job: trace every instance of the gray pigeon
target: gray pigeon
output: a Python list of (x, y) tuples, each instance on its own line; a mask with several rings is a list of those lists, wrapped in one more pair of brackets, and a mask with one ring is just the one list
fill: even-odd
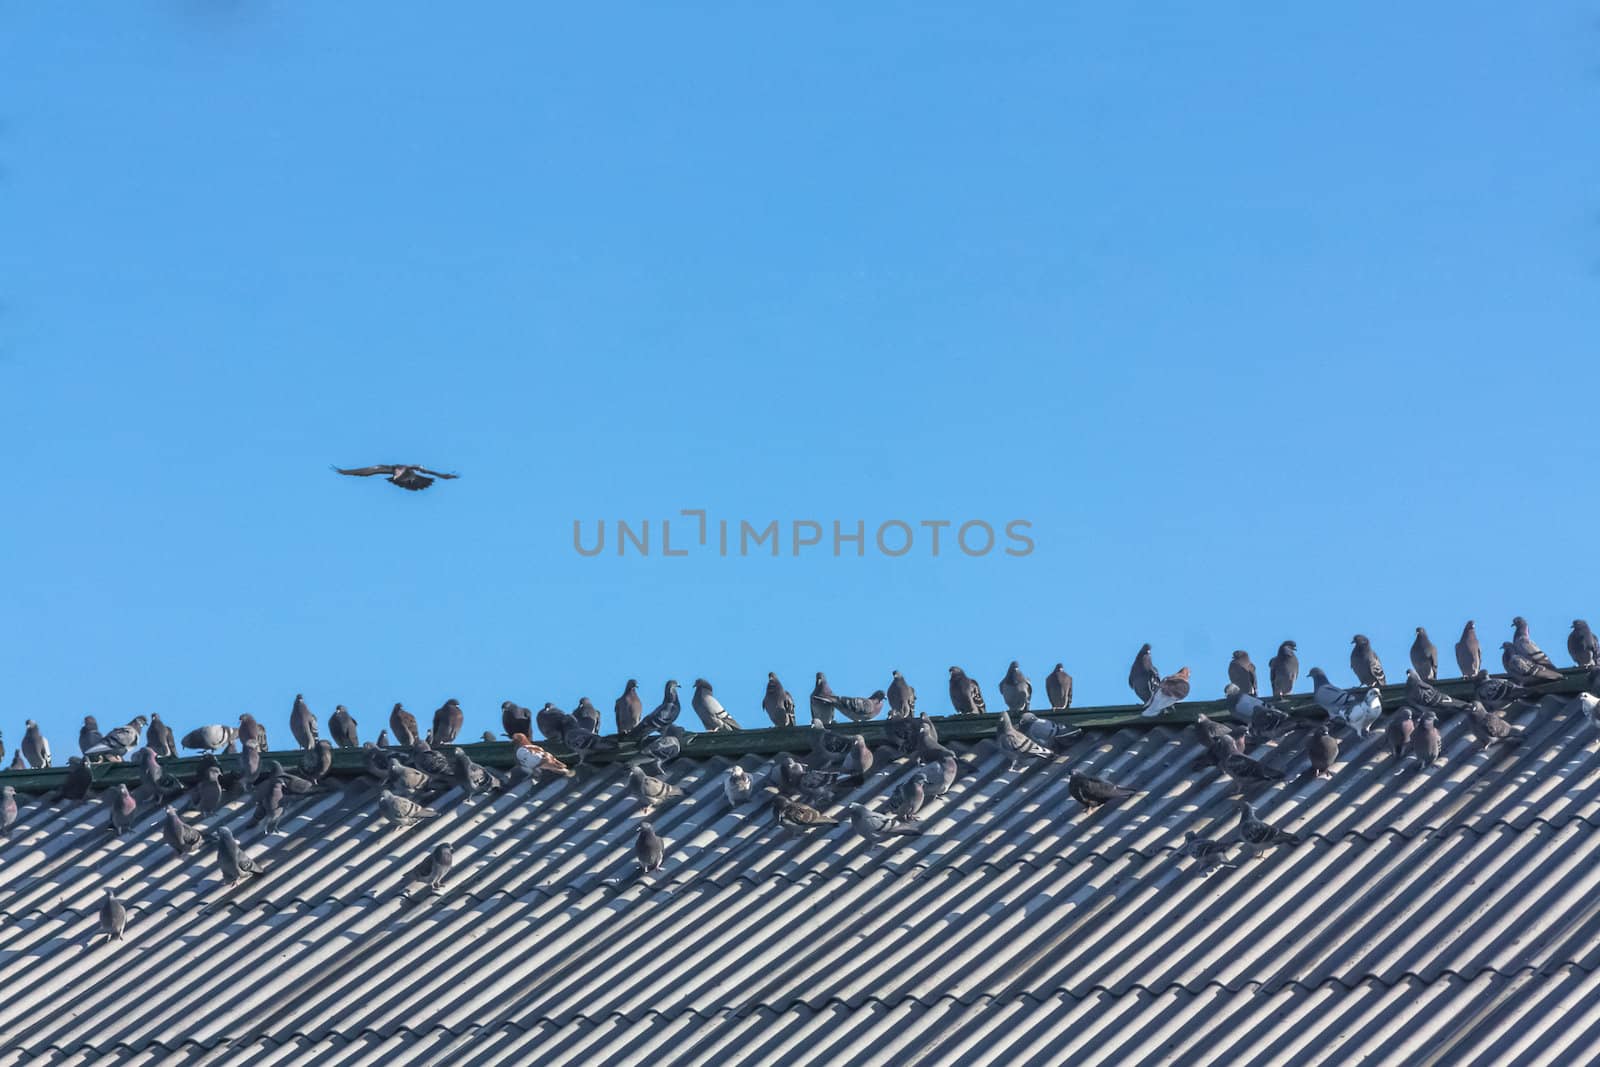
[(245, 876), (264, 873), (266, 866), (253, 860), (242, 850), (228, 826), (220, 826), (213, 832), (216, 843), (219, 863), (225, 885), (234, 886)]
[(468, 798), (468, 803), (474, 803), (475, 794), (492, 791), (503, 791), (506, 785), (505, 780), (497, 773), (474, 762), (462, 748), (456, 746), (452, 753), (452, 767), (454, 774), (454, 781)]
[(1242, 791), (1245, 786), (1253, 783), (1282, 781), (1285, 777), (1284, 772), (1261, 761), (1241, 753), (1229, 742), (1219, 739), (1212, 739), (1209, 750), (1216, 764), (1234, 783), (1236, 792)]
[(442, 842), (435, 846), (424, 862), (411, 874), (409, 881), (413, 883), (421, 881), (426, 883), (432, 893), (440, 892), (453, 866), (453, 846), (448, 842)]
[(885, 691), (880, 689), (873, 692), (868, 697), (834, 696), (834, 708), (854, 722), (866, 722), (876, 717), (882, 709), (886, 696)]
[(1228, 726), (1212, 719), (1204, 713), (1196, 713), (1194, 728), (1202, 744), (1210, 752), (1214, 742), (1222, 742), (1242, 754), (1244, 750), (1244, 738), (1238, 735)]
[[(449, 698), (436, 710), (433, 717), (432, 744), (438, 746), (448, 745), (454, 743), (464, 723), (464, 714), (457, 699)], [(594, 718), (598, 726), (598, 712)]]
[(1401, 759), (1409, 749), (1410, 743), (1415, 727), (1412, 709), (1408, 706), (1402, 706), (1384, 730), (1391, 757)]
[(1299, 662), (1297, 656), (1297, 643), (1292, 640), (1281, 642), (1276, 655), (1269, 662), (1269, 674), (1273, 697), (1283, 697), (1291, 694), (1299, 672)]
[(1085, 811), (1132, 796), (1138, 795), (1139, 791), (1117, 785), (1105, 779), (1090, 775), (1080, 770), (1072, 770), (1069, 780), (1069, 793), (1082, 807)]
[(1015, 769), (1028, 759), (1042, 759), (1047, 761), (1053, 758), (1054, 752), (1015, 727), (1010, 718), (1009, 712), (1002, 711), (999, 715), (996, 731), (996, 743), (1002, 754), (1008, 759), (1011, 769)]
[(1031, 712), (1024, 711), (1018, 718), (1017, 725), (1022, 732), (1034, 741), (1056, 752), (1062, 751), (1084, 733), (1082, 729), (1072, 725), (1042, 718)]
[(139, 770), (140, 785), (137, 790), (138, 800), (147, 800), (156, 805), (162, 805), (169, 799), (180, 795), (185, 789), (173, 775), (166, 772), (152, 748), (148, 747), (140, 749), (135, 761)]
[(318, 739), (312, 748), (306, 750), (299, 765), (309, 781), (320, 784), (331, 772), (333, 763), (333, 745), (325, 739)]
[(834, 705), (835, 695), (823, 672), (817, 671), (815, 677), (814, 689), (809, 699), (810, 716), (812, 724), (832, 725), (835, 710)]
[[(618, 735), (628, 735), (639, 725), (643, 715), (642, 700), (638, 692), (638, 681), (630, 678), (626, 682), (624, 690), (614, 703), (614, 713)], [(514, 731), (526, 734), (530, 731)]]
[(892, 679), (886, 694), (890, 710), (889, 718), (908, 718), (915, 713), (915, 704), (916, 698), (915, 689), (907, 682), (899, 671), (892, 671)]
[(711, 684), (702, 678), (695, 681), (691, 705), (708, 732), (738, 731), (740, 728), (713, 693)]
[(392, 709), (389, 721), (389, 729), (393, 732), (395, 747), (410, 748), (421, 735), (415, 716), (405, 709), (401, 703), (397, 702)]
[(285, 789), (282, 780), (274, 776), (264, 780), (255, 787), (256, 808), (247, 825), (254, 826), (264, 822), (265, 826), (264, 833), (268, 835), (279, 835), (283, 810), (282, 806)]
[(1451, 697), (1421, 678), (1415, 669), (1407, 670), (1406, 695), (1406, 702), (1417, 711), (1430, 710), (1440, 714), (1452, 714), (1467, 711), (1467, 704)]
[(1312, 775), (1318, 778), (1331, 778), (1333, 765), (1337, 762), (1339, 751), (1339, 741), (1331, 736), (1326, 725), (1318, 725), (1308, 741), (1307, 749)]
[(886, 740), (895, 750), (898, 756), (909, 756), (915, 752), (920, 734), (920, 722), (909, 717), (891, 717), (886, 720), (884, 735)]
[(1386, 677), (1383, 667), (1368, 638), (1361, 634), (1356, 634), (1352, 639), (1352, 648), (1350, 663), (1352, 670), (1362, 685), (1369, 687), (1380, 687), (1386, 684)]
[(405, 797), (413, 797), (433, 789), (434, 785), (433, 778), (425, 771), (392, 761), (388, 765), (388, 769), (385, 781), (388, 789), (398, 796)]
[(115, 836), (119, 837), (135, 824), (137, 803), (125, 784), (119, 783), (106, 792), (105, 797), (110, 819), (110, 826)]
[(1416, 720), (1410, 741), (1412, 754), (1416, 757), (1420, 766), (1429, 766), (1438, 761), (1442, 752), (1442, 741), (1433, 712), (1423, 711)]
[(15, 794), (15, 787), (8, 785), (0, 787), (0, 834), (9, 835), (19, 816), (19, 809)]
[(1324, 709), (1331, 720), (1342, 722), (1358, 732), (1367, 732), (1382, 714), (1381, 698), (1377, 689), (1364, 687), (1345, 689), (1333, 685), (1321, 669), (1313, 667), (1309, 673), (1315, 684), (1313, 695), (1315, 702)]
[(1162, 677), (1154, 665), (1150, 643), (1145, 643), (1141, 647), (1133, 663), (1128, 680), (1129, 685), (1141, 704), (1148, 703), (1155, 694), (1161, 682)]
[(958, 666), (951, 666), (949, 670), (949, 691), (954, 711), (959, 714), (986, 714), (986, 707), (978, 683), (972, 679)]
[(894, 817), (873, 812), (862, 803), (853, 803), (848, 806), (851, 826), (857, 833), (871, 842), (879, 842), (896, 835), (916, 835), (922, 833), (919, 826), (904, 824)]
[(479, 741), (486, 744), (493, 744), (498, 743), (498, 740), (492, 731), (484, 730)]
[(665, 845), (663, 839), (655, 832), (652, 822), (644, 821), (638, 825), (635, 846), (635, 853), (643, 874), (647, 874), (659, 871), (664, 863)]
[(1430, 640), (1424, 627), (1418, 626), (1415, 631), (1416, 637), (1410, 651), (1410, 658), (1417, 675), (1430, 684), (1438, 679), (1438, 651)]
[(936, 753), (925, 753), (919, 771), (926, 779), (925, 792), (926, 798), (933, 799), (943, 797), (948, 793), (959, 774), (959, 764), (953, 752), (948, 749), (942, 749)]
[(1479, 669), (1474, 678), (1474, 698), (1492, 712), (1502, 712), (1518, 701), (1526, 700), (1533, 695), (1531, 691), (1507, 679), (1492, 677), (1486, 669)]
[(1018, 661), (1012, 660), (1009, 665), (1007, 672), (1000, 682), (998, 688), (1008, 711), (1018, 713), (1029, 710), (1032, 694), (1031, 682), (1020, 668)]
[(153, 713), (147, 728), (147, 743), (158, 757), (173, 757), (178, 755), (173, 732), (161, 719), (159, 713)]
[(1280, 844), (1294, 845), (1299, 843), (1300, 839), (1296, 834), (1278, 829), (1260, 820), (1251, 804), (1242, 800), (1239, 805), (1240, 818), (1239, 835), (1241, 840), (1251, 852), (1253, 857), (1259, 858), (1265, 850)]
[(905, 778), (892, 792), (888, 804), (888, 808), (895, 818), (902, 822), (918, 822), (918, 813), (926, 802), (928, 774), (924, 771), (918, 770)]
[(1473, 620), (1468, 620), (1458, 641), (1455, 646), (1455, 656), (1463, 677), (1471, 678), (1477, 675), (1482, 665), (1481, 649)]
[(414, 826), (420, 819), (437, 817), (439, 813), (413, 800), (396, 795), (387, 788), (380, 793), (379, 802), (380, 812), (393, 824), (403, 827)]
[(1073, 694), (1073, 678), (1064, 668), (1062, 663), (1058, 662), (1052, 671), (1046, 678), (1046, 693), (1051, 710), (1061, 711), (1070, 708)]
[(69, 763), (60, 793), (62, 799), (82, 800), (87, 797), (93, 786), (93, 769), (84, 758), (73, 756), (69, 758)]
[(850, 747), (841, 762), (840, 769), (834, 783), (834, 788), (853, 788), (863, 784), (867, 774), (871, 772), (875, 756), (862, 735), (849, 735)]
[(381, 730), (374, 744), (381, 749), (392, 748), (387, 728)]
[(773, 768), (768, 777), (774, 787), (786, 795), (793, 797), (800, 792), (803, 779), (808, 769), (788, 753), (780, 753), (775, 759)]
[(148, 721), (144, 715), (138, 715), (126, 725), (117, 727), (103, 734), (100, 743), (89, 748), (84, 755), (108, 754), (113, 757), (120, 757), (139, 746), (141, 735)]
[(588, 697), (582, 696), (572, 714), (574, 720), (586, 731), (599, 736), (602, 728), (601, 714)]
[(210, 815), (220, 808), (223, 798), (223, 789), (221, 783), (221, 770), (219, 766), (211, 766), (202, 769), (193, 789), (195, 805), (202, 814)]
[(531, 737), (534, 731), (534, 717), (532, 711), (511, 701), (502, 701), (501, 707), (504, 736), (509, 739), (520, 733), (525, 736)]
[(237, 736), (236, 728), (218, 724), (211, 724), (189, 731), (182, 739), (182, 748), (215, 752), (223, 751)]
[(639, 801), (641, 810), (648, 814), (656, 807), (670, 800), (684, 795), (682, 789), (665, 780), (648, 775), (642, 768), (635, 766), (630, 770), (630, 789)]
[(1230, 684), (1237, 686), (1241, 692), (1253, 697), (1257, 695), (1257, 671), (1247, 652), (1241, 649), (1233, 652), (1227, 670)]
[(162, 833), (165, 843), (179, 856), (186, 855), (198, 848), (204, 838), (202, 832), (189, 825), (173, 807), (169, 805), (164, 808), (164, 820)]
[(1259, 697), (1246, 694), (1231, 682), (1225, 689), (1225, 704), (1235, 719), (1248, 723), (1246, 738), (1255, 741), (1266, 741), (1280, 736), (1295, 729), (1295, 720), (1293, 716), (1270, 705)]
[(28, 769), (21, 750), (19, 749), (14, 754), (12, 762), (8, 768), (10, 770), (19, 771)]
[(80, 729), (79, 740), (80, 752), (87, 755), (89, 749), (100, 744), (102, 736), (95, 716), (84, 716), (83, 724)]
[(1468, 714), (1473, 724), (1473, 732), (1479, 743), (1481, 749), (1486, 749), (1496, 743), (1516, 744), (1523, 740), (1523, 735), (1503, 718), (1488, 711), (1481, 703), (1473, 702), (1468, 708)]
[(831, 827), (839, 825), (838, 820), (824, 815), (814, 807), (788, 798), (776, 792), (771, 798), (771, 805), (777, 817), (779, 825), (789, 830), (799, 832), (820, 827)]
[(117, 898), (113, 889), (107, 886), (106, 896), (98, 915), (100, 931), (106, 935), (106, 941), (122, 941), (127, 918), (126, 908)]
[(670, 679), (665, 683), (663, 698), (660, 704), (647, 715), (642, 718), (639, 724), (631, 731), (630, 736), (640, 736), (652, 732), (659, 732), (675, 723), (681, 712), (681, 704), (678, 692), (678, 682)]
[(729, 767), (724, 780), (724, 791), (730, 807), (737, 807), (748, 801), (752, 795), (753, 783), (748, 773), (740, 765), (734, 765)]
[(296, 694), (289, 719), (291, 734), (301, 749), (308, 749), (313, 745), (318, 736), (319, 729), (317, 717), (309, 708), (302, 694)]
[(363, 768), (367, 774), (380, 782), (387, 782), (392, 768), (395, 762), (393, 757), (388, 751), (381, 749), (373, 742), (366, 742), (362, 747)]
[(684, 740), (688, 732), (681, 727), (675, 725), (667, 728), (666, 732), (651, 738), (642, 743), (639, 748), (640, 755), (649, 759), (656, 767), (658, 771), (662, 769), (663, 765), (677, 758), (682, 753)]
[(1527, 621), (1521, 615), (1513, 618), (1514, 635), (1511, 644), (1516, 653), (1543, 667), (1554, 669), (1553, 662), (1532, 639)]
[(337, 746), (341, 748), (361, 748), (358, 735), (358, 723), (342, 704), (337, 706), (330, 716), (329, 725), (330, 735)]
[(239, 724), (237, 732), (239, 742), (246, 748), (252, 748), (262, 752), (268, 749), (266, 730), (252, 715), (247, 713), (239, 715)]
[(1185, 832), (1185, 844), (1178, 850), (1183, 854), (1199, 861), (1203, 875), (1208, 875), (1221, 868), (1237, 866), (1226, 861), (1227, 854), (1231, 851), (1232, 845), (1225, 840), (1203, 837), (1191, 830)]
[(1582, 668), (1594, 668), (1600, 660), (1600, 641), (1585, 620), (1577, 619), (1572, 622), (1572, 630), (1567, 639), (1568, 651), (1575, 665)]
[(765, 693), (762, 702), (762, 707), (775, 727), (783, 728), (795, 726), (795, 704), (792, 696), (784, 687), (774, 672), (769, 672)]
[(1503, 654), (1502, 661), (1506, 673), (1513, 682), (1520, 686), (1528, 687), (1551, 683), (1561, 680), (1561, 674), (1556, 668), (1539, 663), (1517, 651), (1511, 641), (1502, 644)]

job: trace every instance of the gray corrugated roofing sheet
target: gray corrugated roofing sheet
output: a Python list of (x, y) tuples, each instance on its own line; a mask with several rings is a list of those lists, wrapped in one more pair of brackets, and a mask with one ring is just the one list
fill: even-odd
[[(226, 890), (210, 849), (180, 860), (167, 850), (154, 815), (124, 840), (110, 838), (102, 805), (27, 804), (0, 858), (0, 1063), (170, 1062), (248, 1064), (448, 1062), (991, 1063), (1572, 1063), (1590, 1058), (1600, 1034), (1600, 865), (1592, 860), (1600, 799), (1594, 728), (1561, 697), (1513, 715), (1528, 733), (1519, 746), (1479, 753), (1463, 721), (1445, 723), (1446, 759), (1430, 771), (1397, 770), (1378, 735), (1346, 742), (1333, 780), (1297, 780), (1256, 793), (1263, 817), (1305, 836), (1305, 843), (1206, 877), (1176, 851), (1186, 829), (1221, 833), (1236, 824), (1229, 783), (1195, 764), (1197, 744), (1171, 724), (1088, 732), (1061, 761), (1011, 771), (990, 742), (956, 742), (963, 772), (950, 794), (924, 811), (924, 835), (874, 847), (844, 828), (799, 837), (777, 829), (763, 804), (729, 811), (720, 784), (729, 758), (680, 759), (670, 770), (689, 795), (654, 818), (670, 848), (665, 870), (648, 882), (636, 878), (631, 849), (637, 815), (620, 766), (466, 805), (454, 792), (435, 803), (444, 816), (409, 830), (389, 829), (363, 781), (297, 803), (277, 839), (245, 827), (250, 807), (237, 802), (206, 821), (228, 824), (269, 872)], [(1067, 795), (1067, 768), (1079, 765), (1148, 791), (1144, 797), (1084, 816)], [(456, 871), (442, 896), (402, 901), (404, 878), (444, 839), (456, 844)], [(87, 945), (105, 886), (115, 886), (132, 912), (124, 943)], [(852, 796), (876, 800), (910, 769), (899, 762)], [(1305, 761), (1295, 740), (1266, 751), (1297, 774)], [(764, 773), (767, 756), (744, 756), (747, 770)]]

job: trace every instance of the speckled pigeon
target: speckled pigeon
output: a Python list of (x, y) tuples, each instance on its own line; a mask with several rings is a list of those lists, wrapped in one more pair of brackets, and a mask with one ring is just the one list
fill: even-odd
[(1405, 696), (1407, 703), (1418, 711), (1431, 710), (1440, 714), (1454, 714), (1466, 711), (1467, 704), (1449, 696), (1420, 677), (1415, 669), (1409, 669), (1407, 673)]
[(437, 817), (439, 813), (409, 798), (398, 796), (389, 790), (384, 788), (379, 795), (379, 808), (382, 815), (392, 823), (401, 827), (409, 827), (415, 825), (421, 819)]
[(1506, 673), (1512, 681), (1521, 686), (1535, 686), (1559, 681), (1562, 675), (1556, 668), (1539, 663), (1518, 652), (1510, 641), (1502, 644), (1503, 653), (1502, 662)]
[(839, 820), (824, 815), (814, 807), (776, 793), (771, 796), (771, 805), (781, 826), (792, 831), (803, 831), (820, 827), (831, 827), (839, 825)]
[(1438, 761), (1442, 752), (1442, 739), (1436, 725), (1435, 715), (1429, 711), (1423, 711), (1416, 720), (1414, 730), (1410, 741), (1412, 754), (1421, 766), (1429, 766)]
[(1280, 844), (1294, 845), (1299, 843), (1300, 839), (1298, 835), (1272, 826), (1261, 820), (1250, 803), (1241, 801), (1239, 805), (1240, 818), (1239, 833), (1240, 839), (1250, 850), (1253, 857), (1259, 858), (1265, 850)]

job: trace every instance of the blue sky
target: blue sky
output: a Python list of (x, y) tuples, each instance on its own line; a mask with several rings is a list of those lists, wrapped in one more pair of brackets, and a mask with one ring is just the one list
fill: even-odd
[[(494, 3), (442, 18), (435, 4), (187, 3), (106, 6), (89, 22), (52, 5), (8, 5), (0, 38), (0, 407), (9, 462), (0, 648), (10, 744), (30, 713), (65, 747), (83, 713), (113, 722), (157, 710), (178, 727), (254, 713), (280, 725), (301, 690), (323, 716), (343, 701), (373, 734), (396, 698), (421, 715), (458, 696), (473, 734), (497, 721), (499, 701), (610, 704), (625, 679), (711, 678), (729, 708), (753, 724), (768, 669), (800, 697), (823, 668), (840, 692), (869, 692), (901, 668), (934, 710), (946, 707), (946, 667), (961, 663), (991, 690), (1014, 656), (1039, 682), (1058, 659), (1078, 678), (1078, 703), (1125, 702), (1128, 661), (1148, 640), (1163, 671), (1190, 664), (1198, 696), (1219, 693), (1231, 648), (1265, 661), (1282, 638), (1347, 682), (1349, 635), (1365, 631), (1397, 676), (1418, 623), (1446, 650), (1469, 616), (1495, 648), (1519, 611), (1554, 653), (1573, 616), (1595, 616), (1597, 328), (1600, 324), (1600, 19), (1591, 5), (1359, 4), (1331, 8), (892, 5), (622, 6), (558, 12)], [(1029, 520), (1037, 548), (1028, 556), (793, 557), (579, 558), (572, 521), (662, 519), (686, 507), (737, 520)], [(463, 478), (419, 494), (330, 474), (328, 466), (398, 461), (459, 470)]]

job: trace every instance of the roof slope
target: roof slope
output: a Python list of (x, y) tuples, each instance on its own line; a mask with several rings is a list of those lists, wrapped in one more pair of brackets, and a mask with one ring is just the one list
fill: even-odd
[[(262, 840), (239, 802), (216, 815), (270, 871), (231, 890), (221, 886), (213, 854), (174, 858), (151, 816), (125, 840), (110, 839), (103, 806), (29, 804), (0, 856), (0, 1063), (91, 1062), (113, 1052), (133, 1063), (463, 1062), (821, 1062), (1168, 1063), (1579, 1062), (1600, 1037), (1600, 864), (1593, 863), (1600, 805), (1593, 727), (1560, 696), (1514, 715), (1529, 733), (1523, 745), (1479, 754), (1463, 721), (1445, 723), (1446, 759), (1429, 772), (1395, 771), (1378, 734), (1346, 744), (1332, 781), (1296, 781), (1259, 793), (1262, 816), (1307, 840), (1207, 877), (1175, 851), (1187, 829), (1219, 834), (1235, 825), (1229, 783), (1195, 766), (1196, 744), (1178, 724), (1088, 731), (1061, 761), (1012, 772), (990, 741), (955, 741), (963, 772), (948, 796), (924, 809), (924, 835), (874, 847), (846, 828), (799, 837), (777, 829), (763, 804), (729, 811), (720, 784), (729, 756), (680, 759), (669, 768), (689, 795), (654, 817), (670, 851), (654, 881), (638, 879), (631, 849), (637, 815), (620, 766), (466, 806), (454, 792), (435, 804), (444, 816), (409, 830), (388, 829), (363, 781), (301, 801), (284, 821), (285, 836)], [(1149, 792), (1135, 801), (1082, 816), (1067, 794), (1067, 767), (1082, 765)], [(457, 870), (441, 896), (401, 899), (405, 878), (441, 840), (455, 843)], [(114, 885), (131, 909), (126, 942), (86, 947), (105, 885)], [(902, 762), (871, 778), (853, 797), (876, 800), (910, 769)], [(1267, 757), (1298, 772), (1305, 762), (1294, 742)], [(749, 754), (736, 761), (759, 774), (770, 760)]]

